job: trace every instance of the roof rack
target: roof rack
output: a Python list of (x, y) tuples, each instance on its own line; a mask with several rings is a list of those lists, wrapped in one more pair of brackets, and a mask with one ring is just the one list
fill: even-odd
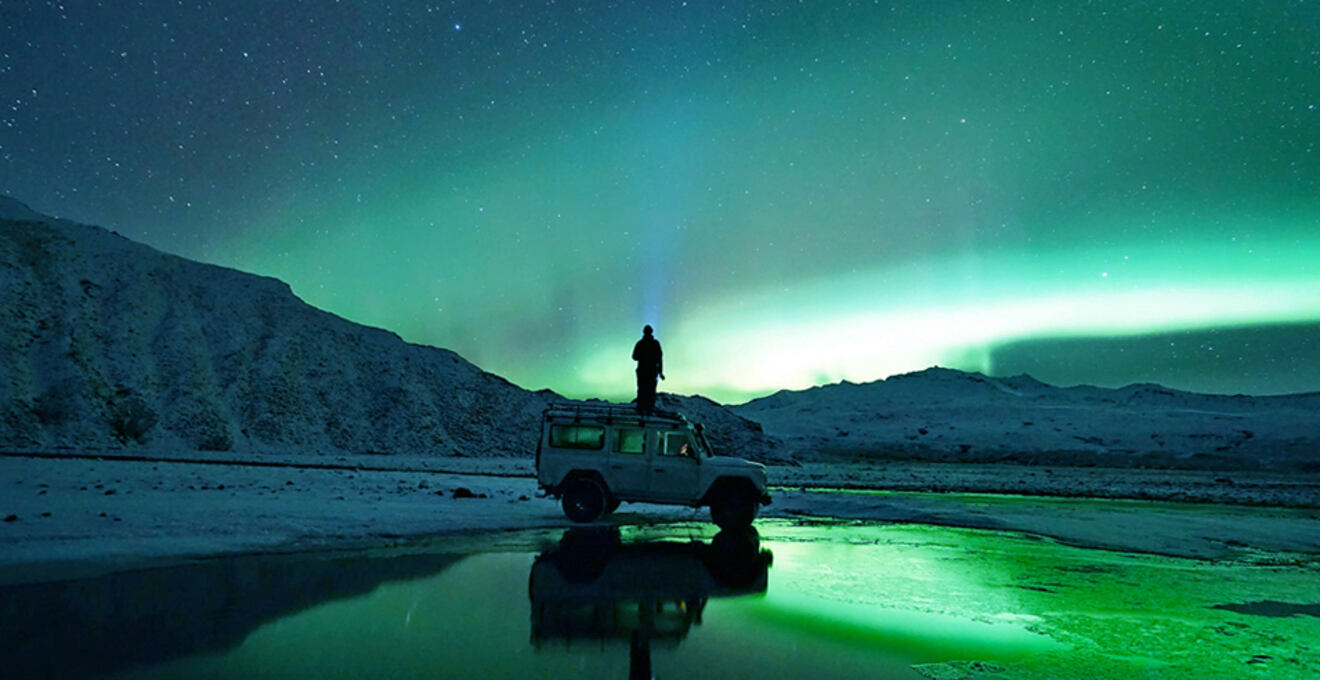
[(594, 403), (590, 402), (560, 402), (551, 404), (543, 410), (543, 419), (554, 417), (571, 418), (575, 421), (580, 421), (584, 418), (611, 423), (616, 420), (633, 422), (649, 420), (668, 420), (686, 423), (687, 419), (681, 413), (657, 409), (650, 414), (640, 415), (633, 404)]

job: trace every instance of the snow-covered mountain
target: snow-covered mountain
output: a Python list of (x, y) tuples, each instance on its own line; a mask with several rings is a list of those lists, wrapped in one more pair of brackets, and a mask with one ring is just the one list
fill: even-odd
[(409, 344), (390, 332), (355, 324), (305, 304), (283, 282), (165, 254), (97, 227), (47, 218), (10, 199), (0, 197), (0, 448), (111, 448), (123, 445), (211, 450), (460, 455), (512, 455), (534, 451), (536, 422), (551, 393), (531, 393), (480, 369), (448, 350)]
[(1085, 386), (1063, 388), (1051, 386), (1024, 375), (1000, 379), (940, 367), (865, 384), (840, 383), (801, 391), (783, 391), (732, 408), (737, 414), (761, 423), (767, 434), (784, 439), (789, 453), (801, 459), (822, 458), (911, 459), (988, 462), (1008, 461), (1076, 465), (1171, 467), (1178, 468), (1320, 470), (1320, 393), (1267, 397), (1207, 395), (1177, 391), (1146, 383), (1113, 389)]

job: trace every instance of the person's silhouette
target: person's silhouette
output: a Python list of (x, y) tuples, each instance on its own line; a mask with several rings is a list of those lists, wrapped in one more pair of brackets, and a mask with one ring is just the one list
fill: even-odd
[(654, 410), (656, 394), (657, 377), (664, 380), (661, 343), (653, 337), (653, 328), (647, 324), (643, 330), (643, 337), (635, 344), (632, 354), (633, 360), (637, 361), (637, 411), (642, 414), (651, 414)]

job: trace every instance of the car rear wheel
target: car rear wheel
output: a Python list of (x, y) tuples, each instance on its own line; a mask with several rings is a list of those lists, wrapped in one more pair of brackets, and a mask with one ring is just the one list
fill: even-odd
[(606, 506), (606, 496), (605, 491), (601, 484), (595, 480), (588, 478), (580, 477), (569, 482), (564, 489), (561, 502), (564, 513), (571, 520), (578, 523), (589, 523), (598, 519), (603, 513)]
[(754, 494), (748, 489), (744, 487), (732, 487), (727, 489), (714, 499), (711, 505), (711, 512), (712, 518), (716, 525), (725, 530), (746, 528), (751, 525), (757, 514), (758, 506)]

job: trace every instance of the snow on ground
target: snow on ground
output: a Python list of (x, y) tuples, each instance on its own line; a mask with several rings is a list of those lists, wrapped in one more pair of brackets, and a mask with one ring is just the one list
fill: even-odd
[[(0, 462), (0, 584), (52, 580), (226, 554), (388, 546), (434, 536), (465, 534), (492, 540), (506, 530), (570, 527), (555, 501), (538, 495), (534, 478), (441, 472), (291, 467), (281, 468), (182, 462), (6, 457)], [(1203, 558), (1239, 557), (1278, 552), (1320, 554), (1320, 510), (1121, 501), (894, 492), (872, 493), (780, 488), (762, 516), (814, 521), (826, 518), (887, 522), (914, 522), (1032, 533), (1080, 545)], [(606, 521), (629, 524), (709, 520), (706, 510), (630, 503)], [(772, 473), (784, 481), (793, 468), (778, 468)]]
[(1124, 499), (1320, 508), (1320, 474), (1243, 471), (1158, 470), (1122, 468), (1054, 466), (1012, 464), (935, 463), (916, 461), (890, 461), (886, 462), (830, 463), (806, 463), (790, 468), (770, 467), (772, 483), (794, 486), (898, 491), (1005, 494), (1106, 499)]
[[(20, 580), (41, 579), (97, 563), (115, 565), (247, 551), (282, 551), (314, 546), (384, 543), (405, 536), (478, 529), (489, 530), (552, 525), (563, 521), (554, 503), (531, 501), (535, 491), (532, 479), (470, 477), (420, 472), (386, 472), (295, 468), (281, 469), (203, 464), (6, 458), (0, 461), (0, 483), (4, 496), (0, 532), (0, 568), (48, 565), (55, 573), (20, 572)], [(476, 498), (455, 497), (459, 488), (467, 488)]]

